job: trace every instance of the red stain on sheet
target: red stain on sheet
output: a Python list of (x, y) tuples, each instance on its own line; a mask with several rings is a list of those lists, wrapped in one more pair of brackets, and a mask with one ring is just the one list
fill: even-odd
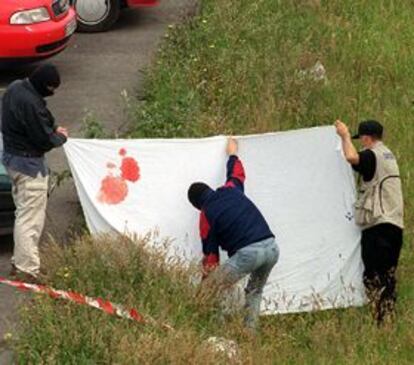
[(103, 203), (110, 204), (118, 204), (123, 201), (126, 197), (128, 193), (128, 187), (126, 182), (122, 177), (107, 176), (102, 180), (101, 185), (100, 194), (99, 192), (98, 200)]
[[(140, 169), (136, 160), (131, 157), (126, 157), (127, 152), (125, 148), (121, 148), (119, 151), (119, 155), (123, 157), (120, 168), (121, 176), (114, 176), (113, 171), (109, 171), (107, 175), (103, 178), (97, 199), (102, 203), (112, 205), (118, 204), (124, 201), (128, 195), (129, 190), (127, 182), (131, 182), (134, 183), (138, 181), (140, 177)], [(110, 170), (116, 169), (117, 165), (109, 161), (105, 166)]]
[(132, 182), (136, 182), (139, 178), (140, 176), (140, 172), (138, 164), (134, 158), (130, 157), (125, 157), (122, 161), (121, 169), (122, 175), (123, 178), (127, 180)]

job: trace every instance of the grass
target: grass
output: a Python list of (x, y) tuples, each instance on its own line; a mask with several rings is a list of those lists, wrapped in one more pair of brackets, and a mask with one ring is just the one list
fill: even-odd
[(194, 269), (185, 270), (171, 262), (167, 267), (163, 253), (149, 249), (150, 238), (133, 242), (124, 238), (103, 237), (96, 239), (84, 236), (63, 249), (58, 244), (52, 244), (44, 248), (43, 263), (48, 274), (43, 278), (51, 285), (68, 290), (76, 290), (94, 296), (104, 297), (129, 307), (136, 307), (144, 317), (153, 316), (159, 324), (166, 323), (174, 327), (175, 331), (168, 331), (157, 325), (143, 325), (109, 316), (93, 309), (47, 298), (41, 295), (35, 296), (32, 302), (22, 310), (22, 329), (14, 344), (18, 355), (18, 363), (26, 364), (230, 364), (224, 353), (214, 352), (205, 342), (211, 335), (235, 339), (240, 347), (240, 358), (242, 364), (352, 364), (356, 363), (377, 364), (411, 364), (413, 359), (412, 349), (414, 345), (414, 312), (411, 299), (403, 295), (399, 303), (397, 323), (378, 329), (372, 321), (367, 308), (352, 308), (334, 311), (269, 317), (263, 319), (260, 335), (253, 341), (242, 332), (241, 313), (236, 313), (228, 317), (224, 326), (216, 304), (212, 301), (203, 302), (197, 299), (197, 287), (190, 284)]
[[(237, 339), (240, 346), (242, 364), (412, 364), (414, 360), (414, 257), (413, 253), (414, 187), (413, 179), (414, 107), (414, 49), (411, 44), (414, 37), (414, 7), (411, 1), (397, 0), (376, 1), (260, 0), (204, 0), (201, 15), (181, 25), (171, 26), (154, 65), (148, 72), (145, 90), (130, 112), (134, 122), (129, 135), (133, 137), (187, 137), (211, 135), (221, 133), (238, 134), (292, 129), (332, 123), (339, 116), (354, 129), (360, 119), (373, 118), (382, 121), (386, 130), (386, 142), (398, 157), (404, 189), (406, 216), (405, 242), (400, 262), (398, 315), (395, 324), (377, 329), (366, 308), (360, 308), (264, 318), (261, 332), (255, 342), (245, 337), (240, 328), (240, 315), (236, 313), (223, 325), (213, 303), (201, 303), (194, 300), (195, 288), (189, 283), (191, 272), (163, 264), (162, 253), (147, 252), (145, 240), (136, 245), (122, 239), (101, 238), (96, 242), (86, 235), (68, 247), (50, 246), (44, 258), (48, 283), (60, 288), (76, 290), (135, 307), (159, 320), (168, 322), (177, 329), (172, 333), (150, 326), (141, 326), (107, 316), (91, 309), (37, 297), (22, 312), (22, 328), (15, 342), (19, 363), (76, 364), (229, 364), (223, 354), (215, 353), (204, 342), (211, 335)], [(325, 66), (327, 79), (319, 82), (300, 75), (318, 60)]]

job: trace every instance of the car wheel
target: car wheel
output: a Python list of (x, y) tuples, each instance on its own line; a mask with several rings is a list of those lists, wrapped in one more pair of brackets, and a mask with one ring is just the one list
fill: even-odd
[(99, 32), (108, 30), (118, 19), (120, 12), (120, 0), (74, 0), (74, 5), (77, 13), (78, 21), (78, 31), (85, 32)]

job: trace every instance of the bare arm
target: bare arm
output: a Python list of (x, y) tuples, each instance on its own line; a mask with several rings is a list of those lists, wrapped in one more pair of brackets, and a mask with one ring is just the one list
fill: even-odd
[(360, 160), (358, 152), (352, 142), (351, 136), (347, 126), (342, 122), (338, 119), (335, 123), (335, 125), (337, 133), (341, 138), (342, 142), (342, 146), (345, 157), (348, 162), (353, 165), (358, 165), (360, 161)]

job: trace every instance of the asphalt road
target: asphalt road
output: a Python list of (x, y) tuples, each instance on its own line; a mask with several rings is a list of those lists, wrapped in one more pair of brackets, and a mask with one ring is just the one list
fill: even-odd
[[(82, 122), (87, 114), (100, 121), (105, 128), (112, 131), (118, 131), (127, 122), (122, 94), (126, 90), (129, 95), (134, 95), (141, 87), (143, 79), (141, 71), (150, 64), (168, 26), (194, 14), (197, 0), (161, 0), (161, 5), (157, 8), (138, 10), (127, 10), (122, 13), (120, 21), (110, 32), (97, 34), (76, 34), (69, 48), (51, 60), (61, 71), (62, 85), (48, 103), (59, 124), (68, 128), (72, 137), (79, 137)], [(49, 201), (46, 233), (51, 234), (58, 240), (65, 241), (72, 230), (77, 231), (78, 201), (73, 183), (69, 181), (54, 191)], [(21, 295), (6, 287), (0, 285), (0, 365), (12, 363), (12, 354), (3, 340), (5, 333), (14, 333), (17, 322), (17, 308)], [(0, 71), (0, 94), (13, 79), (26, 77), (34, 67), (27, 66), (13, 71)], [(10, 269), (9, 262), (12, 250), (12, 243), (0, 238), (0, 275), (6, 275)], [(68, 168), (62, 149), (50, 152), (48, 159), (50, 168), (54, 171), (61, 172)]]

